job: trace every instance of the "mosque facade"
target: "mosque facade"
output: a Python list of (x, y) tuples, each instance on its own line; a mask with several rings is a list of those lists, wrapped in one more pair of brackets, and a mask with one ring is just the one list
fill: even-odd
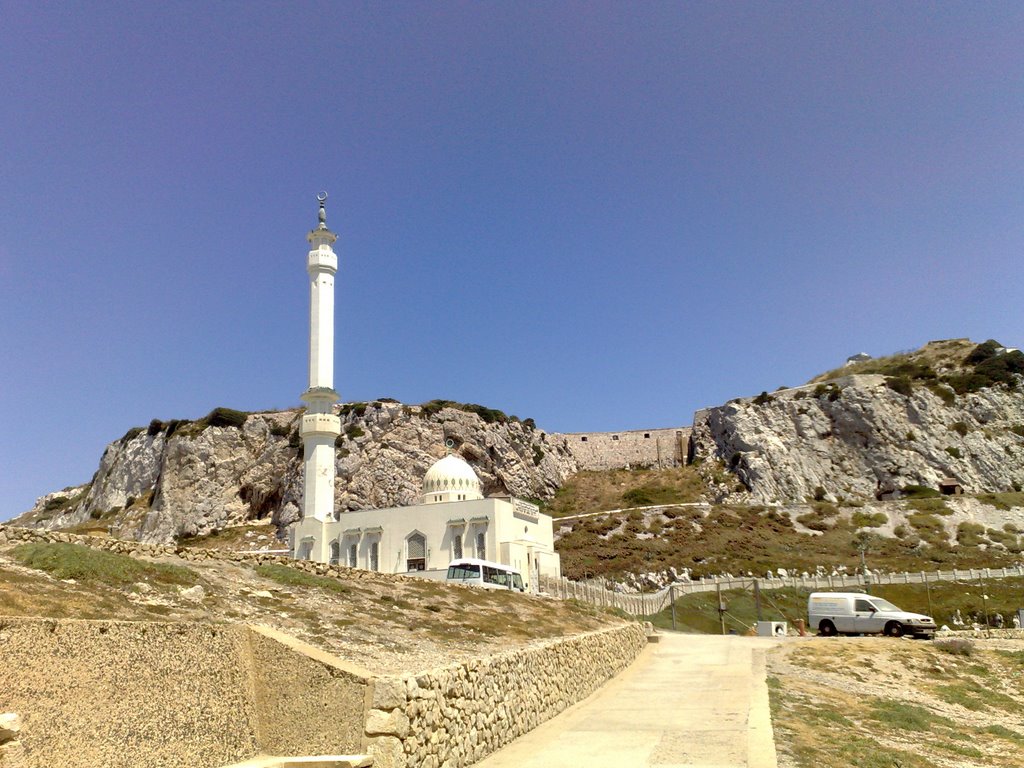
[(448, 455), (434, 464), (424, 476), (421, 503), (409, 506), (342, 512), (329, 522), (305, 517), (293, 526), (292, 545), (294, 557), (388, 573), (404, 573), (442, 579), (451, 560), (472, 557), (502, 563), (518, 570), (531, 591), (535, 591), (539, 576), (560, 577), (560, 558), (554, 550), (553, 521), (534, 504), (508, 496), (482, 497), (480, 482), (472, 468), (460, 456)]
[(405, 573), (442, 579), (451, 560), (468, 557), (498, 562), (518, 570), (531, 591), (537, 591), (538, 576), (560, 577), (560, 560), (554, 549), (552, 517), (541, 513), (536, 505), (510, 496), (483, 497), (480, 480), (466, 461), (450, 453), (430, 467), (423, 478), (421, 504), (338, 513), (334, 508), (335, 441), (340, 432), (340, 421), (333, 411), (339, 395), (333, 390), (334, 284), (338, 261), (332, 247), (337, 237), (326, 228), (325, 194), (320, 195), (319, 226), (307, 236), (311, 246), (307, 259), (310, 289), (309, 387), (301, 397), (308, 405), (300, 428), (304, 446), (304, 476), (302, 518), (290, 530), (290, 548), (295, 558), (389, 573)]

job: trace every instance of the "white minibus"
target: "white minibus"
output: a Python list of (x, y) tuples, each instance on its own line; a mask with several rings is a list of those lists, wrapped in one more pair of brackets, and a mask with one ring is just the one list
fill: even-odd
[(446, 578), (446, 582), (479, 586), (491, 589), (505, 589), (525, 592), (525, 587), (520, 573), (511, 567), (502, 564), (474, 558), (460, 558), (452, 561), (449, 565)]

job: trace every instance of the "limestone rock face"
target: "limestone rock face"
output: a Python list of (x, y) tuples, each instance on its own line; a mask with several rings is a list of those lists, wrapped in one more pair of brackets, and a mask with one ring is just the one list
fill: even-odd
[(872, 497), (913, 484), (936, 488), (942, 478), (955, 477), (969, 493), (1008, 491), (1024, 483), (1024, 395), (1019, 388), (996, 386), (961, 395), (943, 397), (924, 387), (914, 387), (908, 396), (891, 389), (881, 375), (859, 375), (840, 378), (830, 385), (811, 385), (743, 399), (696, 413), (690, 446), (693, 459), (718, 459), (731, 469), (747, 488), (751, 497), (758, 502), (802, 502), (824, 490), (826, 497)]
[[(92, 483), (46, 495), (13, 523), (50, 529), (83, 526), (103, 528), (116, 537), (155, 543), (170, 543), (181, 537), (200, 535), (253, 520), (271, 521), (282, 529), (299, 518), (302, 489), (301, 441), (297, 433), (301, 410), (248, 414), (240, 426), (210, 426), (203, 422), (155, 423), (147, 430), (133, 430), (106, 449)], [(431, 464), (446, 454), (446, 442), (473, 466), (483, 485), (484, 494), (507, 493), (524, 498), (548, 498), (577, 467), (564, 439), (517, 421), (485, 420), (477, 413), (450, 407), (429, 409), (392, 402), (340, 405), (342, 431), (336, 455), (336, 505), (340, 511), (419, 503), (420, 480)]]

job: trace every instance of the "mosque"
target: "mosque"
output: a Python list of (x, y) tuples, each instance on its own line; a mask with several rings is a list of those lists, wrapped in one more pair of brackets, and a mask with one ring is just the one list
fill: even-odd
[(300, 430), (304, 448), (304, 487), (301, 519), (292, 527), (290, 538), (292, 557), (388, 573), (405, 573), (443, 579), (450, 561), (466, 556), (502, 563), (520, 571), (531, 592), (537, 590), (538, 576), (560, 577), (560, 556), (554, 551), (552, 517), (541, 513), (536, 505), (510, 496), (483, 497), (480, 480), (468, 462), (450, 453), (429, 467), (422, 481), (422, 503), (403, 507), (337, 512), (334, 507), (335, 442), (341, 431), (340, 418), (332, 412), (339, 395), (333, 388), (334, 285), (338, 262), (332, 246), (337, 236), (326, 227), (325, 193), (320, 193), (319, 226), (309, 233), (310, 321), (309, 387), (300, 398), (307, 403)]

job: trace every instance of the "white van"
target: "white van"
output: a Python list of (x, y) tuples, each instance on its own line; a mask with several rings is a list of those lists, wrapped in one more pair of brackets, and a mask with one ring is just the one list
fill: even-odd
[(511, 567), (499, 563), (473, 558), (462, 558), (452, 561), (449, 565), (446, 578), (446, 582), (479, 586), (492, 589), (504, 589), (525, 592), (525, 587), (520, 573)]
[(934, 636), (936, 625), (932, 617), (904, 611), (882, 598), (862, 593), (817, 592), (810, 594), (808, 604), (809, 628), (817, 630), (820, 635), (829, 636), (840, 634), (873, 634), (882, 633), (894, 638), (909, 634), (916, 637), (929, 638)]

